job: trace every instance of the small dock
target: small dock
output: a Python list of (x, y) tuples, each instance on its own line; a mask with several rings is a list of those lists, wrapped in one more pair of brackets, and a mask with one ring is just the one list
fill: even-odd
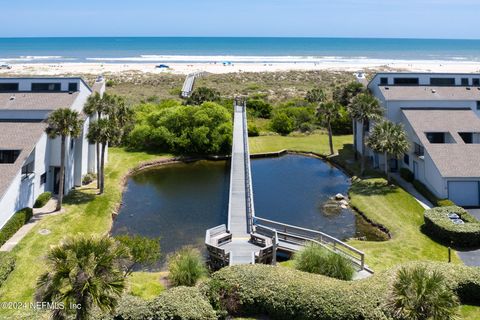
[(231, 162), (228, 214), (228, 224), (215, 227), (206, 231), (205, 243), (209, 253), (210, 263), (214, 269), (230, 265), (263, 263), (268, 264), (276, 264), (277, 252), (290, 256), (310, 243), (315, 243), (333, 252), (349, 259), (357, 270), (356, 278), (364, 278), (374, 273), (365, 264), (365, 256), (363, 252), (327, 234), (317, 231), (299, 227), (261, 218), (256, 216), (254, 206), (248, 135), (246, 108), (246, 99), (236, 98), (234, 104), (234, 120)]

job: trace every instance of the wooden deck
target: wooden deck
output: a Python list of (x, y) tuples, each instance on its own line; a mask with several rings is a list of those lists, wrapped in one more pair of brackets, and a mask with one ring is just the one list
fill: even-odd
[(235, 100), (234, 108), (234, 120), (230, 180), (228, 212), (228, 224), (220, 226), (207, 230), (205, 242), (210, 255), (211, 262), (218, 268), (229, 265), (263, 263), (276, 263), (276, 251), (291, 254), (300, 250), (308, 243), (313, 242), (323, 246), (328, 249), (349, 259), (356, 266), (358, 278), (363, 278), (373, 273), (365, 264), (364, 253), (337, 239), (321, 232), (294, 226), (256, 217), (254, 207), (247, 124), (245, 101)]

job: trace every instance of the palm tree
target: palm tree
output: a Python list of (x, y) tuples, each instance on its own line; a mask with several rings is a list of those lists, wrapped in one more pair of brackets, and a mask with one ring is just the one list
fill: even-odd
[(388, 156), (390, 155), (397, 159), (409, 150), (410, 146), (408, 141), (406, 132), (401, 124), (396, 124), (387, 120), (376, 124), (367, 140), (367, 145), (376, 152), (384, 154), (385, 164), (384, 170), (388, 181), (390, 181), (390, 176), (388, 168)]
[(452, 290), (448, 287), (446, 279), (440, 272), (434, 271), (430, 272), (423, 266), (412, 268), (403, 268), (398, 271), (396, 279), (393, 285), (387, 305), (388, 309), (396, 319), (423, 320), (429, 319), (436, 320), (447, 320), (456, 318), (457, 308), (459, 304), (458, 299)]
[(109, 142), (114, 140), (114, 139), (118, 138), (118, 132), (117, 128), (113, 119), (109, 118), (101, 118), (90, 123), (89, 130), (87, 136), (89, 143), (95, 143), (101, 145), (101, 149), (100, 166), (98, 173), (99, 188), (99, 192), (101, 195), (104, 191), (104, 174), (105, 154), (106, 148)]
[(320, 103), (325, 102), (327, 97), (323, 89), (319, 88), (314, 88), (307, 92), (305, 99), (309, 102), (312, 103)]
[[(365, 147), (366, 124), (372, 121), (379, 119), (383, 114), (383, 110), (380, 105), (378, 100), (375, 97), (368, 93), (361, 93), (353, 98), (351, 103), (348, 108), (351, 116), (354, 120), (360, 122), (362, 127), (361, 130), (362, 131), (361, 138), (362, 147), (361, 160), (361, 166), (360, 175), (363, 176), (365, 169), (366, 148)], [(356, 141), (356, 131), (354, 136)]]
[(116, 96), (112, 96), (111, 104), (107, 112), (108, 118), (114, 120), (114, 123), (119, 134), (115, 141), (108, 141), (115, 143), (120, 143), (132, 128), (134, 123), (133, 121), (134, 113), (131, 107), (127, 106), (124, 99), (121, 97)]
[(333, 155), (334, 153), (333, 141), (332, 134), (333, 136), (331, 125), (332, 122), (339, 118), (340, 114), (340, 110), (341, 106), (335, 102), (331, 101), (327, 101), (329, 102), (320, 103), (317, 109), (317, 117), (319, 118), (323, 125), (327, 127), (329, 139), (330, 154)]
[(125, 279), (118, 265), (117, 259), (125, 255), (123, 247), (117, 244), (112, 238), (106, 237), (76, 237), (68, 238), (60, 245), (51, 249), (47, 256), (47, 264), (50, 270), (40, 276), (37, 282), (37, 300), (55, 303), (63, 303), (65, 307), (63, 310), (54, 310), (53, 319), (65, 319), (73, 304), (80, 307), (75, 310), (77, 320), (87, 319), (91, 310), (94, 305), (107, 312), (112, 311), (125, 286)]
[[(337, 87), (333, 92), (333, 99), (338, 103), (344, 106), (348, 106), (352, 101), (354, 97), (363, 92), (365, 89), (364, 85), (356, 81), (353, 81), (345, 85)], [(357, 128), (357, 121), (353, 121), (353, 132), (356, 132)], [(357, 150), (357, 141), (354, 134), (354, 139), (353, 143), (354, 147), (354, 150)], [(353, 153), (356, 161), (358, 158), (357, 152)]]
[[(105, 93), (101, 95), (97, 92), (89, 97), (83, 109), (84, 113), (91, 117), (91, 116), (96, 115), (98, 120), (102, 118), (102, 115), (108, 112), (112, 103), (115, 98)], [(100, 143), (96, 143), (96, 153), (97, 173), (98, 177), (100, 174)], [(100, 189), (100, 182), (97, 177), (97, 188)]]
[(79, 113), (68, 108), (60, 108), (50, 114), (47, 120), (48, 125), (45, 131), (50, 138), (54, 139), (59, 136), (61, 137), (61, 153), (60, 176), (58, 201), (56, 208), (57, 211), (61, 210), (63, 198), (64, 190), (65, 155), (66, 150), (65, 145), (66, 139), (69, 135), (71, 139), (78, 137), (81, 133), (83, 121), (80, 118)]

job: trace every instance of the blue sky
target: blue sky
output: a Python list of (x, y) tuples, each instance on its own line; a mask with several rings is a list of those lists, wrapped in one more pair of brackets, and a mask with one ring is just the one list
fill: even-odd
[(46, 1), (30, 0), (16, 0), (14, 1), (2, 1), (0, 37), (51, 36), (303, 36), (336, 37), (389, 37), (424, 38), (480, 38), (480, 29), (477, 25), (480, 9), (480, 1), (476, 0), (299, 0), (167, 0), (160, 1), (148, 0), (125, 1), (119, 0), (83, 0), (79, 1), (51, 0)]

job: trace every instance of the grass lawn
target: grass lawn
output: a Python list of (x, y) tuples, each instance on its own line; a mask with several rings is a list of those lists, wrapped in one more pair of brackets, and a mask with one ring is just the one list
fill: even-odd
[[(326, 133), (316, 133), (310, 135), (288, 136), (282, 136), (278, 135), (253, 137), (249, 138), (250, 151), (252, 154), (279, 151), (285, 149), (296, 151), (300, 151), (313, 152), (326, 155), (329, 155), (328, 136)], [(343, 136), (334, 136), (334, 148), (342, 147), (346, 144), (350, 144), (354, 141), (351, 135), (347, 135)]]
[[(6, 282), (0, 288), (1, 301), (14, 301), (29, 302), (33, 300), (36, 280), (45, 270), (44, 256), (51, 246), (57, 245), (66, 235), (83, 234), (87, 235), (98, 234), (106, 234), (110, 229), (112, 221), (111, 214), (121, 199), (122, 185), (122, 179), (130, 169), (142, 162), (158, 158), (158, 155), (136, 152), (128, 153), (120, 149), (110, 148), (109, 153), (109, 161), (106, 171), (106, 184), (105, 193), (100, 196), (95, 196), (96, 190), (89, 188), (73, 191), (65, 200), (64, 208), (66, 212), (60, 215), (45, 217), (14, 249), (12, 253), (17, 257), (15, 270), (11, 273)], [(144, 275), (134, 275), (131, 285), (133, 294), (138, 293), (139, 288), (147, 290), (141, 295), (148, 297), (162, 290), (161, 285), (140, 284), (140, 280), (148, 278)], [(13, 318), (18, 318), (23, 314), (22, 310), (12, 310), (0, 309), (0, 319)], [(47, 229), (52, 232), (45, 236), (38, 233), (39, 229)]]

